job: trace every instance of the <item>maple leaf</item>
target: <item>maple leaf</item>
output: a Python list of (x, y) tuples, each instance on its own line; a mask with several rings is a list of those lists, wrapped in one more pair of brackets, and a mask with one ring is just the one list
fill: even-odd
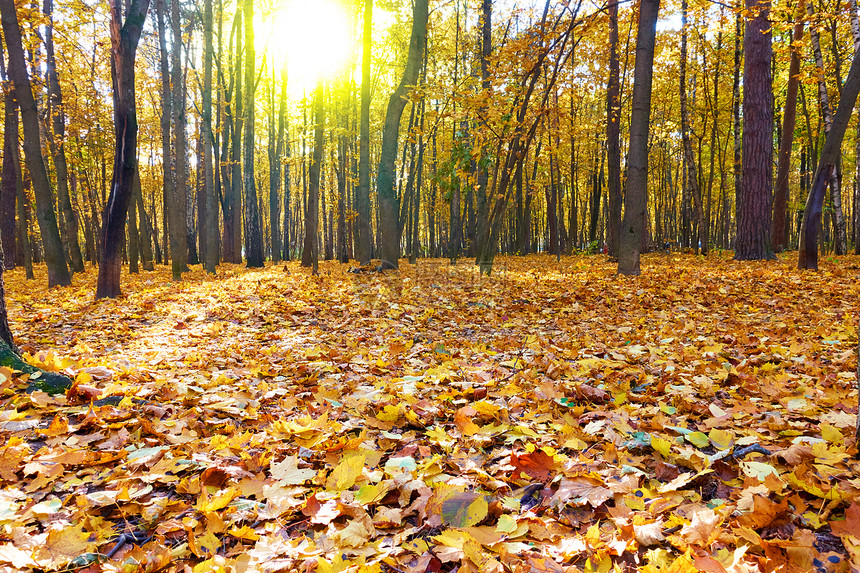
[(271, 463), (270, 472), (272, 477), (284, 485), (299, 485), (316, 476), (316, 471), (308, 468), (302, 469), (298, 468), (298, 456), (287, 456), (280, 463)]

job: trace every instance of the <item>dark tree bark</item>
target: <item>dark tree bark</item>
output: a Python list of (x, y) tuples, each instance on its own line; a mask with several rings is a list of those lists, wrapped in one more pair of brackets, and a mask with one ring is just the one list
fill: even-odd
[(204, 196), (205, 212), (199, 214), (202, 229), (204, 250), (202, 254), (206, 273), (215, 274), (218, 261), (218, 199), (214, 180), (217, 163), (213, 164), (213, 152), (214, 138), (212, 126), (212, 70), (214, 53), (213, 46), (213, 19), (212, 0), (204, 0), (204, 53), (203, 57), (204, 71), (204, 83), (202, 91), (202, 116), (203, 144)]
[(143, 270), (148, 271), (154, 270), (153, 261), (152, 241), (153, 235), (150, 227), (143, 200), (140, 178), (138, 169), (135, 173), (133, 193), (135, 197), (131, 200), (137, 205), (137, 211), (139, 215), (138, 229), (140, 242), (141, 259)]
[(242, 260), (241, 248), (242, 242), (242, 217), (241, 213), (242, 205), (242, 179), (241, 148), (243, 125), (243, 106), (242, 77), (243, 69), (241, 55), (243, 50), (242, 31), (242, 11), (237, 8), (234, 24), (236, 32), (236, 47), (233, 53), (234, 60), (232, 65), (234, 89), (232, 99), (233, 104), (232, 115), (230, 174), (230, 186), (224, 200), (223, 213), (224, 218), (223, 253), (224, 262), (240, 264)]
[[(269, 209), (271, 229), (271, 253), (273, 262), (281, 261), (282, 243), (280, 222), (281, 214), (280, 192), (282, 167), (281, 158), (283, 154), (284, 136), (287, 96), (287, 76), (285, 67), (282, 73), (280, 85), (281, 89), (277, 107), (274, 100), (274, 86), (272, 90), (272, 100), (270, 121), (269, 148), (270, 178)], [(275, 128), (274, 119), (277, 108), (277, 131)]]
[(373, 0), (365, 0), (363, 42), (361, 95), (359, 129), (359, 177), (356, 195), (356, 220), (355, 227), (356, 231), (357, 257), (360, 265), (365, 265), (370, 262), (372, 254), (372, 239), (370, 197), (370, 99), (371, 78), (370, 74), (372, 39), (372, 14)]
[[(490, 159), (487, 155), (487, 150), (484, 142), (486, 138), (481, 138), (479, 157), (476, 167), (476, 184), (474, 188), (477, 210), (475, 224), (475, 237), (483, 237), (486, 233), (486, 229), (489, 222), (489, 200), (488, 196), (489, 170)], [(482, 82), (481, 86), (484, 102), (488, 102), (492, 96), (490, 77), (489, 60), (492, 49), (492, 0), (482, 0), (480, 22), (480, 65)], [(483, 103), (480, 112), (481, 117), (487, 116), (488, 103)], [(553, 195), (557, 197), (557, 190), (554, 186)]]
[[(176, 232), (180, 225), (178, 218), (180, 213), (176, 207), (174, 181), (172, 167), (171, 126), (173, 102), (171, 94), (168, 53), (166, 47), (165, 0), (156, 0), (156, 15), (159, 43), (161, 81), (162, 85), (161, 100), (162, 107), (161, 116), (163, 198), (163, 204), (166, 209), (164, 214), (165, 231), (169, 238), (169, 245), (173, 280), (180, 280), (182, 272), (187, 269), (184, 259), (184, 238), (180, 239)], [(165, 242), (165, 249), (169, 246)]]
[(255, 127), (255, 85), (256, 59), (254, 41), (253, 14), (253, 0), (244, 0), (245, 46), (245, 95), (244, 144), (244, 188), (246, 231), (245, 249), (248, 268), (262, 268), (264, 264), (261, 223), (254, 177)]
[(189, 239), (192, 228), (188, 223), (188, 213), (191, 208), (188, 199), (188, 171), (186, 125), (186, 103), (185, 84), (182, 63), (182, 26), (179, 0), (171, 0), (171, 20), (172, 42), (171, 59), (172, 89), (173, 149), (173, 171), (174, 191), (173, 200), (170, 204), (170, 209), (175, 215), (175, 219), (170, 221), (171, 236), (176, 235), (175, 239), (171, 238), (171, 249), (174, 260), (178, 259), (181, 264), (181, 272), (187, 272), (189, 262), (194, 263), (192, 251), (196, 251), (193, 238)]
[(646, 228), (648, 165), (648, 138), (650, 127), (650, 120), (654, 54), (657, 18), (659, 10), (659, 0), (641, 0), (640, 5), (636, 52), (628, 160), (628, 172), (624, 202), (624, 215), (619, 240), (618, 273), (625, 275), (637, 275), (641, 274), (640, 257)]
[(835, 170), (839, 160), (842, 142), (860, 90), (860, 50), (856, 50), (854, 55), (850, 70), (844, 83), (838, 107), (826, 139), (806, 203), (800, 234), (800, 242), (798, 258), (798, 268), (818, 270), (818, 237), (821, 225), (821, 215), (826, 187)]
[[(129, 265), (129, 274), (139, 274), (139, 236), (137, 223), (136, 202), (134, 199), (134, 191), (132, 188), (132, 198), (129, 203), (127, 225), (127, 230), (128, 244), (127, 253)], [(135, 175), (135, 180), (138, 178)]]
[(3, 131), (4, 135), (2, 173), (0, 181), (0, 240), (2, 240), (4, 261), (8, 261), (6, 268), (13, 268), (17, 259), (16, 248), (16, 211), (17, 189), (20, 181), (19, 164), (16, 159), (18, 155), (18, 142), (19, 120), (17, 102), (14, 93), (14, 86), (7, 79), (2, 43), (0, 43), (0, 71), (2, 77), (4, 96), (4, 124)]
[(318, 274), (319, 248), (318, 234), (320, 199), (320, 172), (323, 155), (324, 139), (324, 82), (320, 78), (314, 93), (314, 144), (313, 157), (309, 171), (309, 179), (308, 202), (305, 214), (305, 234), (301, 265), (303, 267), (311, 267), (314, 274)]
[(610, 0), (609, 8), (610, 41), (609, 74), (607, 89), (607, 125), (606, 129), (607, 139), (608, 195), (609, 211), (607, 225), (607, 239), (609, 256), (618, 257), (618, 245), (622, 211), (621, 170), (620, 135), (621, 104), (620, 99), (620, 68), (618, 52), (618, 0)]
[(787, 207), (789, 192), (789, 179), (791, 164), (791, 153), (793, 144), (796, 119), (800, 66), (800, 56), (795, 45), (801, 41), (804, 27), (803, 12), (804, 0), (800, 0), (798, 7), (798, 17), (793, 30), (786, 96), (784, 108), (782, 129), (778, 154), (778, 163), (776, 181), (774, 191), (774, 200), (771, 239), (774, 251), (781, 252), (786, 249), (788, 241), (788, 216)]
[(49, 287), (71, 285), (71, 277), (66, 261), (53, 204), (53, 193), (41, 149), (39, 121), (36, 105), (27, 71), (17, 13), (14, 0), (0, 0), (0, 18), (8, 55), (8, 72), (11, 80), (14, 84), (23, 126), (25, 159), (32, 183), (36, 204), (36, 214), (42, 238), (45, 258), (47, 264)]
[(114, 298), (120, 295), (120, 273), (122, 258), (122, 241), (125, 221), (132, 195), (134, 177), (137, 167), (137, 124), (135, 90), (135, 73), (134, 66), (137, 47), (150, 0), (132, 0), (123, 21), (119, 0), (111, 0), (111, 25), (112, 61), (115, 72), (115, 81), (113, 93), (115, 130), (116, 138), (113, 171), (110, 194), (105, 207), (101, 254), (96, 294), (96, 298)]
[(381, 234), (380, 255), (382, 268), (397, 269), (399, 264), (400, 247), (398, 223), (398, 207), (395, 192), (395, 162), (398, 145), (400, 120), (407, 101), (408, 91), (416, 84), (422, 60), (422, 54), (426, 41), (428, 14), (428, 0), (415, 0), (413, 8), (413, 21), (407, 63), (401, 81), (389, 100), (385, 118), (377, 179), (377, 189), (380, 213)]
[(45, 28), (46, 65), (49, 100), (49, 110), (52, 120), (51, 129), (47, 131), (50, 146), (54, 161), (59, 206), (64, 224), (62, 229), (73, 272), (84, 272), (84, 265), (78, 238), (78, 224), (71, 202), (68, 184), (68, 169), (65, 151), (65, 116), (63, 100), (57, 70), (53, 38), (53, 0), (44, 0), (43, 11), (49, 21)]
[(696, 229), (694, 236), (693, 250), (698, 253), (700, 249), (698, 242), (702, 242), (701, 249), (702, 254), (706, 254), (708, 247), (707, 229), (704, 224), (704, 217), (701, 191), (698, 182), (695, 158), (693, 151), (690, 133), (690, 120), (687, 99), (687, 81), (686, 76), (687, 54), (687, 0), (682, 0), (681, 4), (682, 18), (680, 67), (679, 80), (680, 107), (682, 128), (682, 138), (684, 153), (686, 179), (683, 184), (693, 198)]
[(773, 100), (771, 66), (772, 54), (770, 12), (770, 0), (747, 0), (747, 7), (750, 12), (744, 35), (743, 128), (743, 155), (741, 200), (737, 207), (737, 224), (738, 230), (735, 253), (736, 260), (761, 260), (773, 257), (770, 239), (772, 187), (773, 137)]

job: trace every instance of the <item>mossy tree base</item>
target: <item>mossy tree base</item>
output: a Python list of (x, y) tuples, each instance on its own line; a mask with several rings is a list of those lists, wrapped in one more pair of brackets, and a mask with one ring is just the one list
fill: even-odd
[(30, 379), (25, 391), (28, 393), (35, 391), (42, 391), (52, 395), (63, 393), (71, 387), (73, 383), (71, 379), (61, 374), (44, 371), (27, 363), (16, 353), (9, 346), (5, 341), (0, 340), (0, 366), (5, 366), (17, 371), (32, 375), (38, 373), (38, 377)]

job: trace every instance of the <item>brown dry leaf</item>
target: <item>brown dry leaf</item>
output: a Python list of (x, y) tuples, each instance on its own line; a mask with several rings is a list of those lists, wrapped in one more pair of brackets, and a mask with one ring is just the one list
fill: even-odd
[(585, 476), (563, 477), (556, 492), (552, 498), (552, 503), (557, 507), (562, 507), (566, 505), (581, 506), (587, 504), (593, 508), (597, 508), (613, 496), (611, 489), (607, 488), (600, 479)]

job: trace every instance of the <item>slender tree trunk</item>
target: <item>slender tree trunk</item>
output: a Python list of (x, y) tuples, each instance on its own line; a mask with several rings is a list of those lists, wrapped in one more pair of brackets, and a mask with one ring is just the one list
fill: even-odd
[(608, 190), (609, 218), (607, 225), (607, 239), (609, 256), (618, 257), (619, 230), (621, 225), (622, 205), (621, 173), (620, 132), (621, 109), (620, 90), (620, 69), (618, 51), (618, 0), (610, 0), (609, 7), (610, 45), (609, 68), (609, 77), (607, 85), (607, 125), (606, 129), (607, 139)]
[(772, 52), (770, 14), (770, 0), (747, 0), (747, 8), (750, 14), (744, 36), (744, 50), (745, 54), (743, 92), (743, 190), (740, 203), (737, 207), (737, 219), (738, 233), (735, 255), (736, 260), (761, 260), (773, 257), (770, 241), (772, 188), (773, 140), (773, 99), (771, 69)]
[(358, 185), (355, 202), (356, 206), (356, 219), (357, 257), (360, 265), (365, 265), (370, 262), (372, 253), (372, 239), (370, 197), (370, 97), (371, 81), (372, 15), (373, 0), (365, 0), (364, 7), (364, 16), (361, 95), (359, 129), (359, 144)]
[(172, 71), (172, 107), (174, 150), (173, 157), (174, 196), (170, 207), (176, 217), (169, 222), (171, 235), (175, 234), (176, 246), (171, 241), (171, 249), (174, 262), (178, 260), (181, 265), (181, 272), (188, 271), (189, 256), (193, 245), (188, 239), (190, 229), (187, 218), (189, 209), (187, 181), (188, 177), (185, 86), (181, 59), (182, 47), (182, 32), (179, 0), (171, 0), (171, 18), (172, 40), (171, 61)]
[[(693, 152), (690, 134), (690, 119), (687, 98), (687, 80), (686, 76), (687, 56), (687, 0), (682, 0), (681, 5), (682, 18), (680, 68), (679, 76), (680, 90), (680, 105), (682, 129), (682, 138), (687, 176), (684, 185), (693, 199), (695, 220), (697, 229), (697, 244), (698, 238), (702, 236), (704, 228), (704, 221), (701, 191), (696, 174), (696, 162)], [(696, 244), (692, 245), (695, 252), (707, 253), (708, 244), (704, 243), (700, 246)], [(706, 241), (708, 235), (704, 233)]]
[(152, 233), (150, 227), (143, 200), (140, 177), (138, 169), (135, 173), (133, 193), (135, 197), (131, 200), (137, 205), (137, 211), (139, 215), (138, 227), (140, 243), (141, 259), (143, 270), (148, 271), (153, 271)]
[(0, 238), (2, 242), (5, 268), (9, 269), (15, 267), (17, 258), (16, 247), (16, 226), (17, 190), (20, 181), (19, 164), (16, 160), (18, 156), (18, 142), (19, 120), (17, 102), (14, 93), (14, 86), (7, 79), (2, 43), (0, 41), (0, 70), (2, 77), (4, 96), (4, 118), (3, 129), (4, 137), (2, 171), (2, 180), (0, 180)]
[(229, 199), (225, 201), (224, 258), (225, 262), (240, 264), (242, 260), (241, 246), (242, 242), (242, 161), (243, 105), (242, 77), (243, 71), (241, 55), (243, 51), (242, 28), (242, 12), (237, 6), (236, 19), (236, 48), (234, 54), (233, 78), (235, 89), (232, 100), (234, 102), (231, 150), (231, 170)]
[(743, 0), (738, 0), (740, 8), (736, 11), (735, 24), (735, 43), (734, 52), (732, 113), (733, 111), (733, 167), (735, 198), (734, 204), (736, 212), (741, 203), (742, 191), (742, 147), (741, 104), (740, 80), (741, 72), (742, 52), (743, 22), (741, 13)]
[(203, 67), (204, 65), (202, 96), (203, 178), (204, 212), (199, 214), (202, 237), (204, 265), (206, 272), (210, 274), (215, 274), (218, 260), (218, 201), (215, 180), (217, 163), (213, 163), (213, 147), (215, 143), (212, 125), (212, 108), (213, 60), (214, 56), (213, 39), (213, 17), (212, 0), (204, 0), (203, 30), (204, 42)]
[(826, 186), (836, 169), (840, 156), (842, 142), (860, 90), (860, 50), (856, 50), (848, 75), (844, 83), (838, 107), (826, 139), (806, 203), (800, 235), (798, 268), (818, 270), (818, 237), (821, 225), (821, 214)]
[(805, 0), (800, 0), (796, 22), (793, 30), (786, 96), (783, 117), (783, 123), (778, 156), (778, 163), (776, 180), (774, 192), (774, 208), (771, 238), (774, 251), (781, 252), (786, 249), (788, 242), (788, 214), (787, 207), (789, 192), (789, 180), (791, 165), (791, 153), (793, 144), (796, 119), (800, 66), (800, 55), (796, 47), (802, 39), (804, 26), (803, 13), (803, 5)]
[[(482, 142), (487, 138), (482, 138), (477, 167), (475, 191), (477, 209), (475, 231), (476, 237), (483, 237), (486, 233), (489, 215), (488, 208), (489, 200), (488, 196), (489, 168), (490, 159), (487, 155), (486, 145)], [(480, 22), (480, 62), (482, 85), (483, 101), (488, 102), (493, 98), (490, 79), (489, 59), (492, 51), (492, 0), (482, 0)], [(487, 117), (487, 103), (483, 103), (480, 116)]]
[(171, 94), (168, 53), (166, 47), (165, 0), (156, 0), (156, 16), (160, 49), (160, 66), (162, 86), (161, 134), (162, 138), (162, 167), (164, 204), (165, 231), (169, 236), (169, 243), (171, 255), (173, 279), (180, 280), (181, 274), (186, 268), (182, 255), (184, 251), (179, 243), (179, 237), (175, 231), (179, 226), (177, 219), (179, 214), (174, 197), (176, 195), (172, 171), (173, 155), (171, 145), (170, 127), (172, 119), (173, 98)]
[[(860, 255), (860, 106), (858, 106), (857, 113), (857, 131), (855, 135), (855, 179), (853, 212), (854, 216), (854, 253)], [(860, 3), (856, 0), (851, 0), (851, 8), (850, 19), (855, 52), (860, 51)], [(860, 424), (860, 415), (858, 415), (858, 424)]]
[[(287, 97), (287, 79), (285, 67), (281, 75), (281, 89), (277, 107), (278, 124), (277, 130), (272, 126), (270, 137), (276, 134), (274, 146), (272, 146), (273, 156), (270, 156), (270, 183), (269, 210), (271, 230), (272, 258), (273, 262), (281, 261), (282, 243), (280, 220), (281, 216), (280, 197), (282, 165), (281, 158), (283, 153), (284, 131)], [(275, 102), (272, 101), (272, 114), (275, 114)]]
[(309, 179), (308, 204), (305, 215), (305, 235), (301, 266), (313, 268), (313, 274), (318, 274), (319, 249), (318, 232), (320, 201), (320, 170), (323, 156), (325, 119), (324, 114), (324, 86), (323, 81), (319, 79), (314, 95), (314, 144), (313, 159), (309, 169)]
[[(132, 197), (129, 203), (127, 222), (127, 234), (128, 238), (127, 253), (129, 264), (129, 274), (139, 274), (139, 236), (137, 223), (136, 202), (134, 199), (134, 190), (132, 187)], [(137, 180), (138, 176), (136, 174), (133, 179)]]
[(53, 38), (53, 0), (44, 0), (43, 9), (48, 21), (45, 32), (47, 82), (49, 95), (49, 109), (52, 120), (52, 129), (48, 130), (49, 142), (54, 159), (59, 205), (64, 224), (62, 229), (73, 272), (84, 272), (84, 265), (78, 238), (78, 225), (69, 195), (68, 180), (68, 169), (65, 151), (65, 116), (63, 100), (57, 71)]
[(13, 0), (0, 0), (0, 17), (8, 54), (8, 71), (15, 88), (23, 125), (25, 158), (32, 183), (36, 204), (36, 213), (42, 239), (48, 271), (48, 282), (50, 287), (70, 285), (71, 277), (66, 261), (53, 204), (53, 193), (41, 149), (38, 112), (27, 72), (16, 8)]
[(245, 46), (245, 104), (244, 133), (244, 195), (246, 210), (245, 214), (246, 222), (246, 235), (245, 248), (248, 268), (262, 268), (264, 264), (261, 223), (254, 177), (255, 125), (255, 82), (256, 60), (254, 40), (253, 17), (253, 0), (244, 0)]
[(382, 243), (380, 247), (381, 268), (398, 268), (400, 247), (399, 242), (397, 203), (395, 193), (395, 160), (397, 151), (400, 119), (406, 104), (408, 92), (417, 81), (427, 34), (428, 8), (428, 0), (415, 0), (413, 8), (413, 22), (407, 63), (400, 83), (389, 99), (383, 131), (383, 138), (377, 180), (377, 189), (382, 229)]
[[(825, 140), (832, 127), (833, 119), (824, 73), (824, 64), (817, 25), (813, 24), (810, 28), (810, 36), (816, 68), (818, 87), (819, 104), (824, 124)], [(834, 223), (836, 234), (834, 243), (836, 254), (841, 255), (847, 253), (847, 236), (844, 217), (841, 202), (841, 187), (838, 175), (839, 167), (839, 160), (837, 166), (831, 174), (829, 184), (833, 209)], [(810, 17), (815, 17), (814, 6), (810, 2), (807, 6), (807, 12)], [(841, 80), (837, 69), (837, 81)]]
[(640, 0), (634, 79), (628, 160), (628, 172), (624, 202), (624, 214), (619, 241), (618, 273), (625, 275), (640, 275), (640, 254), (646, 228), (648, 165), (648, 137), (650, 129), (650, 120), (654, 54), (657, 18), (659, 10), (659, 0)]
[(105, 208), (101, 255), (100, 259), (96, 298), (116, 298), (120, 293), (121, 246), (128, 208), (132, 198), (134, 176), (137, 168), (137, 127), (134, 66), (137, 46), (150, 0), (132, 0), (123, 23), (120, 2), (113, 0), (111, 4), (111, 22), (112, 60), (115, 73), (115, 85), (113, 93), (116, 141), (111, 191)]

